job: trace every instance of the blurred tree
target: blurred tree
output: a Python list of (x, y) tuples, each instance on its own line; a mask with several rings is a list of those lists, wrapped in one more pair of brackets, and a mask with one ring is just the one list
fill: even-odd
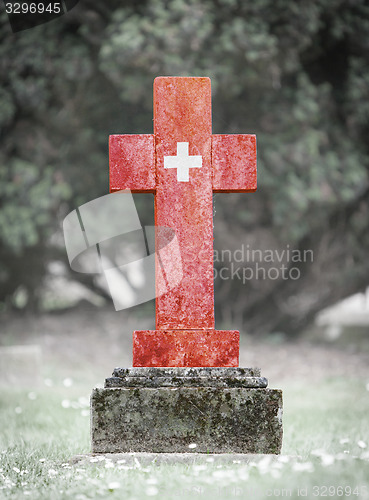
[[(245, 249), (314, 251), (314, 262), (283, 262), (286, 266), (298, 268), (300, 279), (251, 279), (216, 280), (216, 299), (218, 320), (253, 332), (278, 331), (293, 333), (306, 326), (319, 309), (365, 287), (369, 283), (368, 241), (369, 149), (367, 140), (369, 129), (369, 8), (364, 0), (311, 0), (299, 3), (287, 0), (248, 2), (240, 0), (193, 0), (109, 1), (102, 5), (86, 0), (61, 19), (12, 36), (3, 14), (1, 21), (1, 64), (0, 123), (1, 129), (0, 300), (5, 301), (22, 284), (27, 290), (34, 306), (49, 260), (64, 258), (52, 240), (59, 221), (68, 210), (107, 191), (107, 141), (109, 133), (151, 133), (153, 80), (156, 75), (204, 75), (212, 77), (214, 133), (256, 133), (258, 137), (259, 190), (255, 195), (216, 195), (215, 241), (217, 249)], [(235, 264), (255, 271), (256, 263), (248, 261)], [(216, 268), (230, 267), (230, 261), (216, 261)], [(281, 262), (261, 263), (261, 267), (281, 267)]]

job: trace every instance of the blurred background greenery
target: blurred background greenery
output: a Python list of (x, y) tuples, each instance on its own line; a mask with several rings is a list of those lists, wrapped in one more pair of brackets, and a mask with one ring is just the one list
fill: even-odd
[[(137, 0), (95, 2), (82, 0), (71, 12), (52, 22), (13, 35), (4, 12), (0, 16), (0, 307), (2, 313), (37, 311), (64, 305), (45, 301), (45, 289), (56, 268), (67, 280), (79, 280), (96, 294), (107, 296), (92, 276), (70, 272), (63, 243), (61, 224), (67, 213), (83, 203), (108, 193), (108, 135), (119, 133), (152, 133), (152, 83), (157, 75), (208, 76), (212, 79), (214, 133), (257, 133), (258, 142), (258, 191), (254, 194), (215, 195), (215, 248), (235, 250), (243, 245), (253, 249), (313, 251), (314, 261), (286, 263), (300, 270), (301, 279), (290, 279), (216, 280), (216, 324), (237, 327), (249, 333), (283, 332), (291, 337), (309, 325), (319, 310), (367, 287), (369, 280), (369, 138), (369, 6), (365, 0), (310, 0), (295, 2), (288, 0)], [(137, 199), (142, 224), (152, 221), (152, 197), (142, 195)], [(138, 305), (135, 312), (153, 314), (152, 308)]]

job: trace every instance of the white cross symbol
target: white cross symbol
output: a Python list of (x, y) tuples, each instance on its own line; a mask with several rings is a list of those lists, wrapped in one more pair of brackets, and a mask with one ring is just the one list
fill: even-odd
[(177, 156), (164, 156), (164, 168), (177, 168), (177, 182), (189, 182), (189, 168), (202, 168), (202, 155), (195, 155), (189, 156), (189, 142), (177, 142)]

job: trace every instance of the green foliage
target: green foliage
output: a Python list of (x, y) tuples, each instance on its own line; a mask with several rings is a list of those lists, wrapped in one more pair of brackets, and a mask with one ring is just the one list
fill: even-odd
[[(213, 92), (213, 129), (215, 133), (256, 133), (258, 138), (259, 191), (257, 195), (219, 199), (217, 214), (227, 242), (232, 234), (258, 237), (259, 228), (267, 230), (275, 245), (316, 245), (324, 232), (342, 241), (342, 232), (348, 233), (346, 248), (341, 248), (342, 262), (349, 262), (348, 256), (369, 243), (363, 239), (367, 204), (364, 194), (369, 185), (369, 64), (368, 47), (369, 9), (365, 0), (314, 0), (307, 2), (260, 0), (253, 2), (234, 0), (154, 0), (146, 1), (109, 2), (109, 8), (88, 1), (58, 20), (21, 33), (11, 34), (4, 13), (0, 16), (0, 72), (1, 182), (1, 236), (3, 266), (7, 267), (15, 249), (23, 259), (22, 251), (42, 243), (44, 250), (42, 259), (47, 260), (52, 248), (49, 238), (69, 209), (108, 192), (108, 134), (113, 133), (152, 133), (152, 81), (158, 75), (211, 76)], [(225, 296), (231, 310), (240, 291), (238, 283), (234, 283)], [(0, 276), (0, 300), (4, 300), (13, 288)], [(347, 269), (353, 275), (369, 276), (369, 268), (361, 262), (359, 271), (355, 266)], [(272, 291), (269, 287), (258, 295), (260, 302)], [(333, 223), (340, 220), (341, 234)], [(33, 285), (36, 289), (41, 281), (37, 279)]]
[(0, 240), (3, 245), (7, 245), (14, 252), (21, 253), (23, 249), (36, 245), (46, 240), (54, 226), (54, 219), (60, 204), (71, 197), (71, 190), (68, 184), (56, 176), (51, 166), (41, 170), (39, 167), (18, 159), (14, 159), (10, 162), (8, 170), (0, 169), (0, 196), (4, 205), (0, 213)]

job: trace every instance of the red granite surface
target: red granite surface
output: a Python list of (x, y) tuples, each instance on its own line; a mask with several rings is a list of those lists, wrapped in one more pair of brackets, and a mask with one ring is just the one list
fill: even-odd
[(235, 134), (233, 135), (212, 135), (212, 156), (213, 178), (213, 188), (215, 192), (254, 192), (257, 188), (256, 144), (256, 135), (245, 135)]
[[(154, 132), (156, 143), (156, 151), (157, 185), (155, 201), (155, 225), (160, 226), (167, 226), (175, 229), (181, 252), (183, 276), (180, 285), (172, 292), (156, 297), (156, 329), (214, 328), (213, 252), (213, 226), (211, 154), (211, 93), (210, 80), (206, 78), (179, 78), (161, 77), (154, 80)], [(189, 142), (189, 155), (202, 155), (202, 167), (190, 169), (188, 182), (177, 182), (177, 169), (164, 169), (164, 156), (176, 156), (178, 142)], [(160, 274), (157, 278), (157, 288), (161, 289)]]
[(135, 331), (133, 335), (133, 366), (157, 367), (161, 366), (174, 367), (237, 367), (239, 362), (239, 331), (229, 331), (208, 329), (206, 330), (169, 330)]
[(129, 189), (133, 192), (154, 192), (156, 187), (155, 172), (155, 152), (154, 135), (142, 134), (140, 135), (111, 135), (109, 139), (110, 190), (112, 192), (124, 189)]

